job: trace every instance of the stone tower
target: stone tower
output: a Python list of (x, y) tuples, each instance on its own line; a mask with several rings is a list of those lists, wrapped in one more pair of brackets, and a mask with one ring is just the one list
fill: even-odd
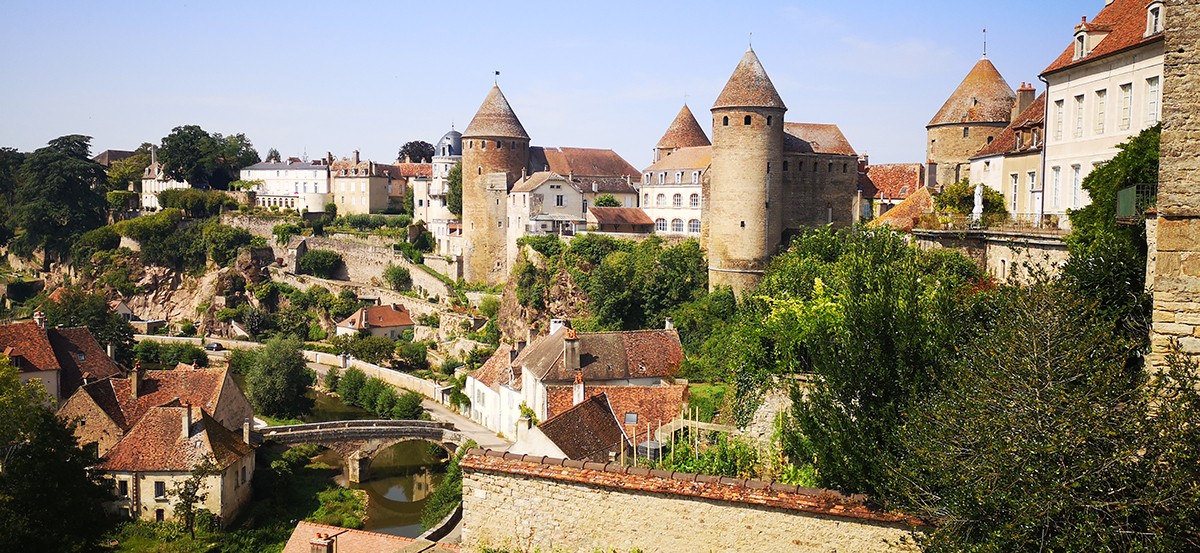
[(462, 187), (463, 198), (462, 217), (464, 241), (465, 279), (470, 282), (478, 282), (494, 285), (503, 283), (507, 277), (506, 254), (507, 218), (506, 205), (507, 193), (514, 182), (522, 177), (528, 165), (530, 140), (528, 135), (498, 86), (494, 86), (462, 135)]
[(666, 156), (680, 148), (710, 146), (711, 142), (691, 111), (685, 103), (680, 111), (656, 146), (653, 161), (656, 163)]
[(970, 157), (1002, 132), (1011, 121), (1016, 95), (992, 63), (984, 56), (975, 65), (927, 126), (927, 157), (928, 163), (927, 184), (939, 188), (969, 177)]
[(783, 229), (781, 211), (783, 203), (782, 168), (785, 105), (753, 50), (748, 49), (712, 107), (713, 121), (712, 157), (708, 198), (705, 205), (710, 289), (717, 286), (730, 286), (739, 295), (757, 285), (769, 261), (781, 242)]

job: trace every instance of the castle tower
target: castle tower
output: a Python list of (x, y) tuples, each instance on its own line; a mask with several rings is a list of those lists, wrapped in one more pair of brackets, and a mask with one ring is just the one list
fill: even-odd
[(493, 86), (480, 108), (462, 135), (462, 174), (463, 201), (462, 214), (466, 281), (495, 285), (503, 283), (507, 277), (506, 254), (507, 219), (506, 202), (508, 191), (514, 182), (522, 177), (528, 165), (530, 138), (497, 85)]
[(723, 285), (731, 286), (738, 295), (756, 286), (782, 239), (782, 166), (785, 106), (753, 50), (748, 49), (713, 106), (713, 144), (709, 191), (705, 205), (710, 288)]
[(680, 148), (706, 146), (710, 146), (711, 142), (691, 111), (685, 103), (680, 111), (656, 146), (653, 161), (655, 163), (676, 150)]
[(992, 63), (984, 56), (975, 65), (927, 126), (927, 185), (939, 188), (969, 177), (970, 157), (1002, 132), (1011, 123), (1016, 95)]

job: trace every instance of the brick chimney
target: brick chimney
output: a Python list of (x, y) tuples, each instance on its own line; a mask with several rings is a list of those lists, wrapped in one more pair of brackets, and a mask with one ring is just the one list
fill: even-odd
[(143, 371), (140, 360), (134, 362), (134, 366), (129, 376), (131, 395), (136, 400), (139, 396), (143, 375)]
[(41, 328), (46, 329), (46, 318), (44, 312), (39, 309), (33, 313), (33, 321)]
[(184, 403), (182, 405), (184, 412), (181, 421), (181, 429), (182, 439), (187, 440), (190, 436), (191, 424), (192, 426), (191, 408), (190, 404)]
[(575, 374), (575, 378), (573, 386), (573, 405), (577, 405), (583, 402), (585, 398), (585, 389), (581, 370), (576, 369)]
[(1011, 120), (1015, 121), (1018, 115), (1031, 105), (1035, 99), (1036, 91), (1031, 83), (1022, 82), (1021, 86), (1016, 90), (1017, 96), (1012, 115)]
[(334, 553), (335, 538), (327, 534), (317, 533), (315, 537), (310, 540), (310, 553)]
[(580, 359), (579, 344), (577, 334), (573, 328), (567, 328), (565, 332), (564, 342), (564, 366), (566, 370), (580, 372)]
[(674, 323), (672, 318), (668, 316), (668, 317), (665, 318), (664, 323), (664, 329), (667, 330), (671, 330), (675, 329)]
[(248, 418), (246, 418), (243, 423), (243, 440), (247, 445), (251, 445), (251, 420)]

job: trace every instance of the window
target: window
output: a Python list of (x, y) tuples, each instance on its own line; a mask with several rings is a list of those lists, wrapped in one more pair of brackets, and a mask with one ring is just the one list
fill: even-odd
[(129, 482), (126, 480), (117, 480), (117, 496), (121, 498), (128, 497), (129, 493)]
[(1095, 92), (1095, 111), (1094, 132), (1097, 134), (1103, 134), (1105, 130), (1106, 109), (1107, 97), (1107, 89), (1102, 89)]
[(767, 116), (766, 120), (766, 124), (767, 126), (771, 126), (772, 122), (772, 116)]
[(1054, 207), (1058, 207), (1058, 200), (1060, 188), (1061, 176), (1061, 168), (1056, 166), (1052, 168), (1052, 201)]
[(748, 126), (751, 125), (752, 118), (749, 114), (744, 117), (744, 125)]
[(638, 422), (638, 413), (625, 413), (624, 418), (624, 424), (629, 425), (636, 425)]
[(558, 207), (565, 207), (566, 203), (564, 195), (559, 194), (555, 196), (555, 205)]
[(1130, 119), (1132, 100), (1132, 83), (1120, 84), (1120, 122), (1119, 126), (1120, 130), (1128, 130), (1130, 127)]
[(656, 204), (654, 204), (658, 207), (666, 207), (666, 198), (665, 194), (658, 194), (656, 197)]
[(648, 206), (650, 205), (649, 194), (647, 193), (648, 194), (644, 194), (644, 200), (643, 198), (644, 205)]
[(1064, 100), (1057, 100), (1054, 104), (1054, 140), (1060, 140), (1064, 137), (1062, 131), (1064, 119)]
[(1071, 204), (1073, 208), (1079, 208), (1079, 200), (1081, 180), (1081, 165), (1072, 165), (1072, 200)]
[(700, 180), (700, 172), (698, 171), (693, 171), (692, 176), (692, 183), (694, 184), (698, 184)]
[(157, 499), (166, 499), (166, 492), (165, 481), (154, 481), (154, 497)]
[(658, 176), (658, 184), (665, 184), (666, 178), (666, 173), (664, 172), (660, 172)]
[(240, 470), (240, 480), (243, 484), (247, 482), (247, 471), (245, 466), (242, 466)]
[(587, 214), (588, 208), (588, 202), (585, 198), (583, 201), (582, 199), (582, 204), (583, 212)]
[(692, 193), (689, 198), (689, 206), (692, 208), (700, 208), (700, 194)]
[(666, 219), (662, 218), (658, 218), (655, 222), (655, 230), (658, 232), (665, 232), (667, 229), (667, 223)]
[(683, 182), (683, 172), (681, 171), (677, 171), (675, 177), (675, 184), (679, 184)]
[(1075, 44), (1075, 59), (1082, 58), (1086, 53), (1085, 49), (1085, 45), (1086, 35), (1081, 33), (1076, 37)]
[(155, 518), (156, 522), (164, 522), (165, 518), (165, 510), (160, 508), (155, 510)]
[(688, 221), (688, 233), (699, 234), (701, 231), (701, 224), (700, 220), (696, 219), (692, 219)]
[(1147, 100), (1146, 125), (1152, 125), (1158, 122), (1159, 96), (1159, 77), (1155, 76), (1146, 80)]
[(680, 233), (684, 231), (684, 221), (681, 219), (673, 219), (671, 222), (671, 231), (674, 232), (680, 232)]
[(724, 126), (728, 126), (729, 122), (729, 120), (728, 116), (724, 116), (722, 121), (722, 125)]
[(1036, 171), (1028, 171), (1027, 174), (1027, 181), (1028, 187), (1030, 191), (1034, 191), (1036, 188)]
[(1146, 34), (1147, 36), (1159, 33), (1163, 31), (1161, 12), (1161, 2), (1156, 2), (1151, 3), (1147, 13), (1147, 27)]
[(1084, 106), (1084, 95), (1077, 95), (1074, 99), (1074, 137), (1079, 138), (1083, 136)]
[(969, 136), (969, 127), (964, 127), (962, 131), (962, 137), (964, 138), (968, 138)]
[(789, 164), (788, 160), (784, 160), (783, 163), (783, 171), (786, 172), (789, 170)]
[(496, 141), (496, 145), (497, 149), (502, 149), (502, 142), (500, 141)]
[(672, 207), (677, 208), (682, 207), (682, 194), (674, 194), (672, 197)]
[(1010, 211), (1015, 214), (1017, 211), (1017, 200), (1019, 177), (1018, 173), (1013, 173), (1010, 175), (1011, 187), (1012, 193), (1010, 197)]

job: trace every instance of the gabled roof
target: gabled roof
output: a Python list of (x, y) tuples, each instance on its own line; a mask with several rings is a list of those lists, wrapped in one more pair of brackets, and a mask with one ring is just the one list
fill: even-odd
[(510, 344), (502, 343), (484, 363), (477, 369), (469, 374), (483, 385), (497, 391), (500, 385), (508, 385), (519, 377), (519, 371), (514, 372), (510, 367), (511, 359), (510, 352), (514, 349)]
[(678, 149), (663, 157), (646, 169), (647, 172), (678, 170), (705, 170), (711, 165), (712, 155), (712, 146), (699, 146)]
[(1009, 122), (1016, 97), (1015, 93), (988, 58), (984, 57), (977, 62), (927, 126), (969, 123), (988, 123)]
[[(1108, 30), (1108, 34), (1096, 44), (1087, 55), (1077, 60), (1074, 59), (1074, 42), (1069, 43), (1067, 47), (1041, 74), (1044, 75), (1084, 64), (1122, 51), (1163, 40), (1164, 33), (1160, 32), (1150, 36), (1144, 36), (1147, 29), (1147, 0), (1113, 0), (1111, 4), (1106, 5), (1090, 22), (1084, 21), (1083, 30)], [(1172, 13), (1166, 13), (1165, 17), (1172, 17)]]
[[(578, 333), (579, 365), (585, 381), (597, 381), (635, 378), (670, 377), (677, 374), (683, 358), (681, 345), (676, 330), (649, 330)], [(522, 357), (520, 366), (528, 369), (544, 382), (574, 382), (574, 372), (566, 369), (563, 362), (564, 344), (568, 329), (564, 328), (540, 339), (527, 347)]]
[(62, 369), (50, 341), (48, 331), (33, 322), (19, 322), (0, 326), (0, 352), (8, 356), (20, 372), (39, 371), (57, 371)]
[(181, 364), (172, 370), (156, 370), (146, 371), (140, 382), (138, 396), (134, 399), (130, 378), (109, 378), (84, 385), (75, 393), (87, 393), (108, 416), (124, 430), (130, 429), (153, 407), (165, 404), (177, 399), (210, 413), (215, 413), (222, 390), (227, 378), (227, 369), (213, 368), (195, 368), (189, 365)]
[[(585, 398), (591, 398), (601, 394), (605, 395), (613, 413), (624, 429), (626, 436), (639, 442), (646, 440), (648, 424), (651, 431), (679, 417), (687, 397), (687, 386), (682, 384), (651, 386), (617, 386), (589, 385), (585, 379), (584, 386)], [(564, 412), (572, 407), (574, 392), (572, 385), (554, 385), (546, 388), (547, 416), (554, 417)], [(637, 414), (637, 424), (625, 424), (625, 414)]]
[(981, 148), (971, 159), (1005, 154), (1041, 151), (1041, 143), (1035, 144), (1031, 136), (1023, 139), (1019, 146), (1016, 137), (1017, 130), (1024, 132), (1033, 128), (1044, 129), (1044, 119), (1046, 103), (1046, 95), (1044, 91), (1007, 127), (990, 143)]
[(837, 125), (833, 124), (801, 123), (786, 122), (784, 128), (785, 133), (784, 150), (790, 152), (856, 156), (857, 154)]
[(589, 214), (601, 225), (653, 225), (654, 221), (640, 208), (624, 207), (590, 207)]
[(933, 198), (927, 187), (921, 186), (907, 198), (879, 217), (869, 222), (867, 227), (880, 227), (886, 225), (896, 230), (911, 231), (914, 226), (914, 220), (926, 214), (933, 212)]
[(404, 177), (408, 178), (415, 177), (420, 178), (422, 177), (427, 178), (432, 176), (432, 163), (426, 163), (400, 162), (393, 165), (397, 172), (394, 176)]
[(494, 85), (488, 94), (470, 123), (462, 134), (464, 138), (481, 137), (492, 137), (530, 139), (528, 135), (498, 86)]
[(63, 370), (60, 377), (60, 387), (63, 395), (68, 396), (86, 381), (90, 382), (119, 375), (123, 370), (114, 360), (108, 356), (106, 351), (95, 339), (89, 330), (83, 326), (77, 328), (64, 328), (48, 329), (47, 334), (54, 352)]
[(655, 147), (668, 149), (705, 146), (711, 146), (711, 142), (688, 106), (685, 103), (658, 143)]
[(917, 163), (889, 164), (869, 165), (860, 182), (863, 189), (864, 196), (878, 199), (901, 200), (923, 187), (924, 165)]
[(415, 325), (408, 311), (403, 305), (397, 304), (370, 306), (362, 307), (345, 319), (337, 324), (338, 327), (349, 328), (357, 330), (363, 330), (371, 328), (385, 328), (410, 327)]
[[(206, 457), (212, 459), (219, 469), (223, 469), (252, 453), (252, 448), (201, 409), (173, 401), (165, 405), (151, 408), (105, 456), (98, 467), (106, 471), (129, 472), (154, 471), (187, 472)], [(192, 423), (186, 440), (182, 430), (186, 410), (191, 411)]]
[(302, 162), (295, 162), (291, 163), (283, 162), (265, 162), (265, 161), (242, 168), (242, 170), (250, 170), (254, 171), (263, 170), (315, 170), (329, 172), (330, 166), (322, 163)]
[(607, 462), (607, 453), (611, 451), (619, 451), (628, 444), (628, 440), (611, 407), (606, 395), (602, 392), (573, 406), (541, 423), (537, 428), (570, 459), (584, 460), (600, 454)]
[(563, 147), (545, 147), (535, 146), (530, 148), (528, 165), (529, 173), (549, 171), (569, 178), (581, 191), (602, 193), (625, 194), (635, 194), (636, 190), (630, 183), (640, 181), (640, 173), (617, 153), (610, 149)]
[(787, 109), (754, 51), (750, 48), (746, 52), (713, 105), (711, 109), (716, 109), (732, 107), (762, 107)]
[(103, 166), (108, 167), (114, 162), (126, 159), (135, 155), (135, 151), (116, 150), (110, 149), (101, 152), (92, 158), (92, 161), (96, 162)]
[(542, 185), (549, 181), (560, 181), (566, 183), (579, 191), (579, 187), (573, 182), (562, 176), (552, 171), (539, 171), (529, 175), (515, 183), (511, 191), (513, 193), (517, 193), (532, 192)]

